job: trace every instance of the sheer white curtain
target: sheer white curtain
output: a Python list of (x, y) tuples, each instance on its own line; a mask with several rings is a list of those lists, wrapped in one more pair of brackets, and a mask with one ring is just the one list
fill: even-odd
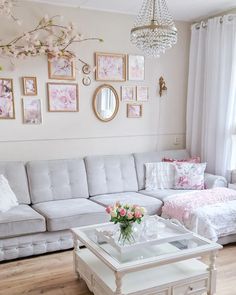
[(188, 150), (194, 155), (200, 155), (202, 160), (207, 162), (207, 168), (208, 172), (227, 176), (227, 172), (231, 167), (231, 153), (232, 145), (231, 141), (232, 135), (236, 130), (236, 15), (225, 16), (209, 19), (206, 24), (202, 22), (199, 26), (193, 25), (192, 30), (190, 52), (190, 61), (188, 90), (187, 111), (187, 133), (186, 142)]

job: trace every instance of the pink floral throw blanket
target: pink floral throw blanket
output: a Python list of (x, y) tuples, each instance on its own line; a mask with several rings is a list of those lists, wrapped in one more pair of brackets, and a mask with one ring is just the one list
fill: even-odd
[(174, 218), (184, 223), (186, 221), (190, 218), (192, 213), (199, 208), (211, 205), (215, 205), (221, 203), (225, 203), (236, 200), (236, 190), (229, 189), (227, 188), (223, 188), (219, 187), (219, 188), (210, 189), (184, 193), (176, 195), (167, 200), (164, 205), (162, 209), (162, 214), (170, 218)]

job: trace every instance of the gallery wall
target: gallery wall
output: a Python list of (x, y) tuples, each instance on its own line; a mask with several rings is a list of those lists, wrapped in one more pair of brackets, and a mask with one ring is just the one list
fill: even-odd
[[(92, 84), (87, 87), (81, 83), (82, 75), (77, 72), (77, 81), (79, 85), (79, 112), (71, 113), (49, 113), (48, 108), (46, 83), (54, 81), (48, 79), (47, 57), (30, 58), (17, 62), (15, 70), (6, 60), (0, 60), (0, 64), (5, 68), (0, 73), (0, 78), (12, 78), (14, 82), (14, 91), (16, 120), (0, 120), (0, 160), (27, 160), (50, 159), (82, 156), (90, 154), (115, 154), (133, 152), (152, 151), (158, 149), (184, 148), (185, 144), (185, 119), (190, 33), (190, 23), (176, 22), (179, 33), (178, 44), (158, 59), (146, 58), (145, 82), (116, 82), (110, 83), (120, 95), (120, 86), (125, 85), (144, 85), (149, 87), (149, 101), (143, 103), (143, 114), (142, 118), (131, 119), (126, 117), (126, 103), (121, 102), (118, 114), (115, 119), (107, 123), (103, 123), (95, 117), (92, 107), (92, 99), (95, 89), (103, 83), (95, 81), (92, 74)], [(141, 54), (129, 41), (129, 34), (134, 20), (134, 16), (88, 10), (43, 4), (25, 2), (21, 2), (15, 10), (16, 15), (24, 21), (21, 27), (14, 25), (12, 21), (0, 18), (0, 35), (2, 40), (9, 40), (20, 32), (31, 29), (43, 15), (63, 15), (65, 23), (70, 21), (77, 24), (79, 31), (86, 37), (98, 37), (104, 39), (103, 43), (90, 41), (77, 46), (76, 50), (81, 58), (94, 65), (94, 52), (104, 52), (134, 54)], [(42, 125), (29, 125), (23, 124), (22, 105), (23, 92), (21, 78), (24, 76), (36, 76), (38, 81), (38, 98), (42, 100), (43, 120)], [(166, 94), (160, 99), (158, 92), (158, 82), (160, 75), (165, 78), (168, 89)]]

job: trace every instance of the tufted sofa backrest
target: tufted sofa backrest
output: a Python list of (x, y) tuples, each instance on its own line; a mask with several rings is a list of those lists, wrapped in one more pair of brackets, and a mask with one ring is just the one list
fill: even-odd
[(90, 196), (113, 193), (137, 191), (138, 189), (137, 177), (133, 155), (129, 154), (127, 155), (122, 155), (100, 156), (89, 156), (85, 158), (85, 162), (87, 174), (88, 183), (89, 191)]
[(38, 161), (34, 161), (28, 162), (26, 166), (29, 183), (30, 192), (31, 200), (33, 204), (50, 201), (57, 200), (77, 198), (89, 198), (88, 189), (86, 173), (85, 167), (83, 159), (78, 159), (58, 160)]

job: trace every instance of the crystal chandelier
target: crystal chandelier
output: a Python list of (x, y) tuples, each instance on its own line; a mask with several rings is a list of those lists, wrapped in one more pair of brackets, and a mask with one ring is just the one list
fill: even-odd
[(165, 53), (165, 50), (170, 48), (177, 43), (177, 28), (176, 28), (172, 17), (168, 10), (165, 0), (144, 0), (140, 11), (135, 22), (134, 26), (131, 31), (131, 42), (138, 48), (147, 56), (159, 57), (161, 53)]

